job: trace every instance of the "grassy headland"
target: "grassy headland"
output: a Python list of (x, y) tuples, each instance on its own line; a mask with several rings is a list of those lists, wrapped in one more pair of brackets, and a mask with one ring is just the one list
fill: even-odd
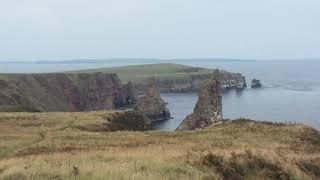
[[(122, 85), (129, 81), (133, 81), (136, 92), (144, 92), (149, 88), (148, 84), (149, 80), (156, 76), (158, 86), (161, 93), (168, 92), (174, 93), (189, 92), (197, 92), (205, 80), (212, 78), (213, 69), (209, 69), (173, 64), (149, 64), (147, 65), (137, 65), (118, 67), (76, 71), (68, 73), (20, 74), (0, 74), (0, 111), (5, 112), (11, 111), (13, 112), (22, 111), (35, 112), (39, 111), (43, 112), (48, 111), (85, 111), (107, 109), (112, 109), (121, 105), (124, 101), (123, 97), (128, 96), (125, 94), (121, 94), (122, 90), (126, 88)], [(229, 84), (237, 85), (245, 79), (238, 73), (231, 73), (220, 70), (223, 81)], [(98, 96), (104, 96), (100, 101), (94, 100)], [(103, 72), (102, 74), (90, 73), (92, 72)], [(117, 95), (120, 97), (113, 97)]]
[(97, 72), (112, 73), (116, 73), (119, 77), (122, 82), (126, 84), (129, 80), (139, 83), (151, 79), (155, 75), (158, 80), (171, 80), (188, 78), (192, 75), (203, 75), (212, 73), (215, 70), (211, 69), (201, 68), (183, 65), (167, 63), (161, 64), (151, 64), (137, 65), (133, 65), (118, 67), (103, 68), (83, 70), (77, 71), (71, 71), (74, 73), (90, 73)]
[(235, 121), (229, 121), (209, 127), (203, 130), (179, 132), (163, 132), (157, 131), (135, 132), (124, 131), (114, 132), (108, 132), (108, 129), (84, 128), (82, 127), (98, 127), (107, 121), (108, 117), (116, 112), (110, 111), (100, 111), (98, 112), (52, 113), (0, 113), (0, 179), (290, 179), (317, 179), (320, 175), (320, 133), (314, 129), (301, 125), (288, 125), (276, 123), (257, 122), (243, 119)]

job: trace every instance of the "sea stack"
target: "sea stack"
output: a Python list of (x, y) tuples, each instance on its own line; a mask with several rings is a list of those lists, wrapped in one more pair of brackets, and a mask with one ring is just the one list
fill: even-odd
[(260, 88), (262, 86), (260, 80), (257, 79), (253, 79), (251, 84), (251, 88)]
[(213, 76), (213, 79), (206, 81), (202, 86), (200, 90), (198, 100), (194, 109), (193, 113), (187, 116), (178, 127), (176, 130), (180, 131), (183, 130), (190, 130), (201, 129), (209, 126), (217, 122), (222, 120), (222, 88), (217, 76)]
[(153, 122), (167, 120), (171, 118), (170, 113), (167, 107), (166, 108), (167, 103), (161, 98), (159, 90), (156, 84), (155, 78), (154, 80), (150, 83), (147, 91), (146, 94), (139, 98), (139, 99), (135, 107), (135, 110), (141, 112)]
[(138, 96), (133, 83), (132, 81), (129, 81), (127, 84), (123, 85), (122, 90), (122, 97), (120, 102), (118, 102), (118, 108), (125, 109), (129, 108), (133, 108), (135, 104), (136, 104), (138, 100)]

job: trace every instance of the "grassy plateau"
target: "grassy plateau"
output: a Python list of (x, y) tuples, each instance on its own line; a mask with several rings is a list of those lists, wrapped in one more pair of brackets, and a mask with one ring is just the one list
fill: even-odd
[(108, 117), (117, 112), (111, 111), (97, 111), (99, 112), (49, 113), (0, 113), (0, 179), (85, 179), (234, 179), (320, 179), (320, 132), (303, 125), (295, 125), (276, 123), (258, 122), (242, 119), (224, 122), (202, 130), (179, 132), (147, 131), (143, 132), (123, 131), (110, 132), (108, 128), (97, 129), (108, 121)]
[(213, 73), (213, 69), (200, 68), (196, 67), (189, 66), (176, 64), (166, 63), (161, 64), (151, 64), (137, 65), (133, 65), (118, 67), (102, 68), (85, 70), (75, 71), (71, 71), (74, 73), (90, 73), (97, 72), (112, 73), (116, 73), (124, 84), (131, 80), (137, 83), (143, 82), (150, 79), (155, 75), (158, 80), (167, 80), (183, 79), (187, 78), (192, 75), (201, 75)]

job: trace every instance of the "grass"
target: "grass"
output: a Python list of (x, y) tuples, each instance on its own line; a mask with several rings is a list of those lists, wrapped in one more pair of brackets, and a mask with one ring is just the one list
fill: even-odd
[(119, 67), (103, 68), (84, 70), (77, 71), (73, 71), (73, 73), (80, 73), (78, 72), (87, 73), (99, 72), (112, 73), (116, 73), (124, 84), (131, 80), (137, 83), (140, 83), (150, 79), (155, 75), (157, 79), (162, 80), (167, 80), (184, 79), (189, 77), (192, 75), (198, 75), (209, 74), (213, 72), (213, 69), (199, 68), (176, 64), (166, 63), (161, 64), (152, 64), (136, 65), (132, 65)]
[(250, 121), (248, 120), (227, 121), (203, 130), (179, 132), (148, 131), (144, 132), (119, 131), (115, 132), (87, 130), (79, 127), (89, 127), (93, 124), (101, 125), (116, 112), (100, 111), (98, 112), (61, 113), (0, 113), (0, 179), (315, 179), (319, 178), (320, 156), (320, 135), (318, 131), (303, 125), (291, 125)]

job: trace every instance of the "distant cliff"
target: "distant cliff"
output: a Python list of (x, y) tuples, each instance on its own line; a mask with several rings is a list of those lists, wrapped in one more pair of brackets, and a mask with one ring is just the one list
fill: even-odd
[[(157, 86), (158, 86), (161, 93), (183, 93), (198, 92), (205, 81), (209, 80), (213, 77), (213, 73), (208, 73), (206, 74), (190, 75), (186, 77), (179, 79), (158, 79), (157, 82)], [(246, 81), (244, 76), (240, 73), (233, 73), (221, 70), (219, 74), (219, 78), (221, 82), (222, 89), (225, 90), (244, 88), (246, 87)], [(144, 91), (148, 88), (148, 84), (144, 82), (139, 82), (135, 84), (135, 86), (139, 92)]]
[(0, 111), (81, 111), (87, 111), (120, 108), (126, 106), (130, 106), (137, 99), (132, 91), (132, 84), (123, 85), (116, 74), (98, 73), (93, 73), (89, 74), (85, 73), (74, 74), (56, 73), (51, 73), (49, 74), (24, 74), (0, 75)]
[[(157, 85), (161, 93), (177, 93), (194, 92), (198, 92), (200, 88), (204, 81), (212, 78), (212, 74), (216, 69), (211, 69), (177, 64), (167, 63), (163, 63), (159, 64), (155, 64), (133, 65), (118, 67), (104, 68), (85, 70), (71, 72), (74, 73), (84, 73), (82, 72), (91, 73), (95, 72), (116, 73), (121, 80), (121, 81), (125, 83), (131, 81), (135, 84), (135, 88), (140, 92), (146, 92), (149, 86), (149, 82), (153, 80), (154, 76), (156, 77), (157, 81)], [(246, 85), (245, 77), (240, 73), (236, 73), (220, 70), (220, 75), (222, 88), (226, 90), (231, 89), (243, 89)]]

